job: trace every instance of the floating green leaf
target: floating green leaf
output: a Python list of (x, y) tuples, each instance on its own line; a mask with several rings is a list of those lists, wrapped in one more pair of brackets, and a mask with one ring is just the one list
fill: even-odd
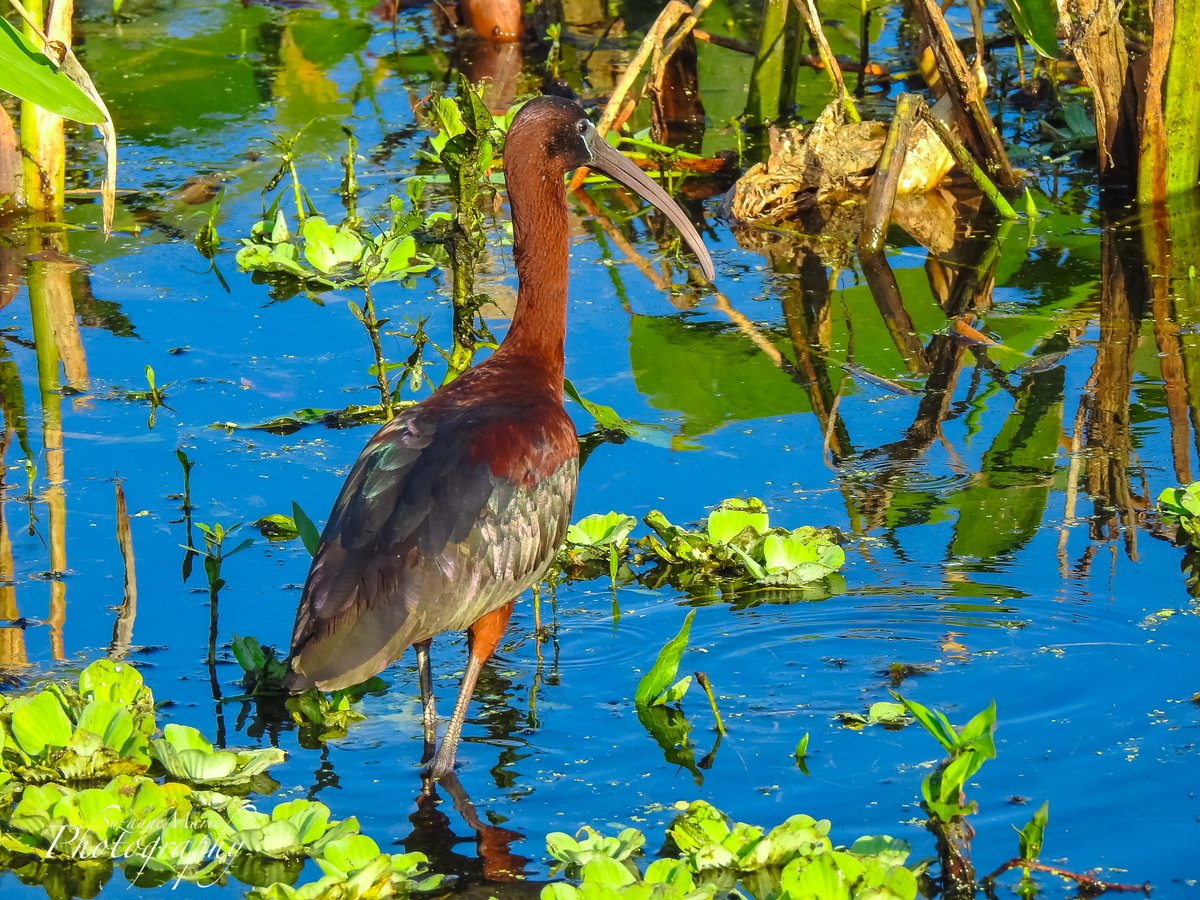
[(89, 731), (101, 738), (103, 746), (118, 752), (124, 747), (133, 733), (134, 725), (133, 717), (126, 707), (112, 701), (100, 700), (92, 702), (85, 706), (80, 716), (76, 728)]
[(781, 885), (786, 898), (818, 898), (822, 900), (849, 900), (852, 896), (852, 886), (863, 876), (863, 866), (856, 860), (844, 852), (832, 851), (807, 860), (801, 859), (794, 860), (785, 867), (781, 876)]
[(172, 777), (197, 785), (228, 788), (249, 785), (251, 779), (264, 772), (271, 765), (283, 761), (287, 755), (278, 748), (230, 751), (226, 750), (215, 750), (195, 728), (171, 722), (164, 729), (162, 738), (151, 742), (150, 753)]
[(42, 757), (49, 747), (65, 747), (70, 741), (73, 729), (71, 723), (56, 696), (48, 691), (42, 691), (32, 697), (19, 699), (12, 704), (12, 718), (11, 727), (13, 736), (21, 750), (31, 757)]
[(283, 514), (269, 514), (251, 523), (252, 527), (257, 528), (264, 537), (271, 541), (288, 541), (298, 537), (298, 532), (294, 518)]
[(1194, 546), (1200, 546), (1200, 482), (1194, 482), (1184, 487), (1164, 489), (1157, 499), (1159, 510), (1164, 521), (1171, 524), (1177, 524)]
[(137, 704), (152, 703), (152, 698), (139, 672), (131, 665), (106, 659), (102, 659), (89, 664), (79, 676), (79, 690), (84, 697), (99, 700), (107, 700), (125, 706)]
[(618, 543), (626, 538), (636, 524), (635, 517), (613, 512), (605, 514), (596, 514), (590, 515), (573, 524), (568, 528), (566, 539), (569, 543), (585, 547), (595, 547)]
[(717, 509), (710, 513), (707, 522), (707, 533), (710, 540), (719, 544), (728, 544), (748, 529), (754, 537), (766, 533), (769, 523), (768, 515), (762, 502), (755, 497), (744, 500), (724, 501)]
[(341, 267), (351, 265), (359, 260), (363, 253), (363, 243), (355, 233), (347, 228), (331, 226), (322, 216), (311, 216), (304, 221), (303, 229), (304, 245), (304, 254), (307, 261), (322, 273), (329, 274)]

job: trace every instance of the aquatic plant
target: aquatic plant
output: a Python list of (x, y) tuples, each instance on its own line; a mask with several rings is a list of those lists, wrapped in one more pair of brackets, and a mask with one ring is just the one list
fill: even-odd
[(162, 737), (151, 742), (150, 754), (162, 767), (170, 778), (195, 786), (239, 793), (252, 789), (262, 793), (273, 789), (273, 784), (259, 778), (270, 765), (283, 761), (285, 754), (277, 748), (269, 748), (229, 751), (216, 749), (194, 727), (173, 723), (164, 726)]
[(293, 500), (291, 517), (285, 514), (270, 514), (259, 519), (252, 523), (269, 541), (286, 541), (299, 537), (310, 555), (314, 555), (319, 541), (320, 533), (312, 521), (297, 503)]
[(123, 391), (126, 400), (143, 401), (150, 403), (150, 411), (147, 423), (148, 428), (153, 429), (156, 421), (157, 411), (160, 407), (174, 411), (166, 402), (166, 389), (172, 386), (173, 382), (169, 382), (160, 386), (156, 384), (155, 372), (151, 366), (145, 365), (145, 373), (148, 387), (147, 391), (137, 390)]
[(557, 569), (567, 573), (570, 580), (584, 580), (607, 574), (615, 585), (618, 580), (622, 561), (628, 557), (629, 536), (638, 521), (632, 516), (614, 512), (604, 514), (595, 514), (587, 516), (569, 527), (555, 564)]
[(119, 775), (145, 773), (150, 767), (149, 738), (155, 732), (154, 699), (135, 669), (127, 665), (100, 659), (81, 672), (77, 683), (51, 683), (31, 695), (15, 697), (0, 696), (0, 735), (3, 739), (0, 757), (0, 777), (7, 797), (20, 792), (22, 786), (57, 781), (73, 784), (103, 780)]
[(893, 692), (895, 698), (942, 747), (948, 754), (946, 761), (922, 781), (922, 795), (927, 811), (943, 824), (978, 811), (974, 801), (963, 803), (966, 782), (976, 773), (986, 760), (995, 758), (996, 753), (993, 735), (996, 724), (996, 710), (994, 701), (959, 729), (954, 728), (944, 714)]
[(373, 839), (360, 834), (348, 834), (324, 845), (314, 860), (325, 875), (320, 880), (297, 887), (278, 882), (267, 887), (254, 889), (248, 895), (249, 900), (354, 900), (406, 895), (412, 892), (431, 891), (441, 883), (443, 876), (429, 873), (425, 855), (418, 852), (394, 854), (383, 853)]
[(635, 702), (638, 707), (652, 707), (678, 702), (684, 695), (692, 682), (692, 676), (686, 676), (676, 682), (675, 677), (682, 654), (687, 645), (690, 629), (695, 613), (694, 609), (689, 611), (679, 632), (667, 642), (660, 652), (651, 668), (640, 680), (635, 693)]
[(604, 859), (627, 864), (631, 872), (638, 873), (633, 858), (642, 856), (642, 848), (645, 844), (645, 836), (635, 828), (626, 828), (614, 837), (606, 836), (588, 826), (584, 826), (574, 837), (561, 832), (550, 833), (546, 838), (547, 849), (556, 862), (551, 868), (551, 875), (563, 871), (575, 875), (589, 863), (597, 859)]
[(805, 526), (792, 530), (772, 526), (764, 503), (756, 498), (733, 498), (722, 501), (698, 530), (674, 525), (657, 509), (642, 519), (650, 532), (631, 544), (628, 538), (633, 528), (633, 517), (613, 512), (585, 517), (569, 530), (550, 577), (571, 580), (593, 578), (601, 574), (600, 564), (607, 564), (607, 573), (616, 581), (620, 564), (628, 562), (627, 574), (653, 586), (668, 582), (679, 587), (701, 590), (720, 589), (733, 592), (747, 588), (803, 588), (809, 585), (818, 587), (844, 564), (845, 556), (834, 531)]
[(676, 804), (678, 814), (668, 827), (662, 855), (642, 873), (633, 857), (645, 841), (640, 832), (628, 828), (616, 838), (607, 838), (587, 828), (581, 842), (558, 832), (547, 837), (547, 849), (567, 875), (579, 881), (579, 886), (556, 883), (543, 888), (542, 900), (568, 900), (597, 896), (687, 898), (742, 895), (757, 898), (889, 898), (911, 900), (917, 896), (918, 880), (929, 862), (906, 865), (911, 849), (906, 842), (885, 835), (861, 837), (848, 847), (835, 847), (829, 837), (831, 822), (797, 814), (770, 830), (735, 821), (704, 800)]
[[(657, 860), (643, 872), (637, 862), (646, 838), (630, 827), (612, 838), (585, 826), (575, 837), (556, 832), (547, 837), (547, 851), (557, 861), (551, 873), (560, 873), (574, 883), (552, 883), (542, 890), (542, 900), (580, 900), (584, 898), (656, 898), (747, 897), (765, 900), (816, 898), (823, 900), (913, 900), (917, 895), (974, 896), (977, 886), (963, 817), (976, 812), (976, 803), (963, 800), (966, 783), (995, 752), (993, 733), (996, 721), (994, 702), (958, 729), (942, 713), (896, 695), (897, 702), (884, 705), (910, 713), (949, 756), (921, 784), (922, 801), (938, 844), (941, 884), (931, 858), (910, 862), (910, 843), (887, 835), (862, 836), (846, 847), (832, 844), (830, 820), (795, 814), (770, 830), (737, 821), (703, 800), (675, 804), (678, 813), (666, 831), (666, 840)], [(1048, 804), (1044, 803), (1018, 832), (1018, 854), (981, 880), (986, 889), (1010, 868), (1022, 871), (1019, 894), (1032, 897), (1038, 890), (1031, 873), (1045, 872), (1074, 881), (1088, 896), (1109, 890), (1148, 891), (1150, 886), (1107, 883), (1091, 873), (1079, 873), (1039, 862), (1048, 816)], [(795, 748), (796, 762), (806, 774), (809, 737), (806, 733)]]
[[(634, 701), (638, 720), (659, 745), (667, 761), (683, 766), (691, 772), (697, 784), (703, 782), (700, 770), (711, 767), (715, 755), (726, 732), (708, 676), (702, 671), (677, 679), (678, 668), (687, 645), (695, 609), (688, 612), (678, 633), (663, 646), (649, 670), (640, 679), (635, 691)], [(691, 724), (679, 706), (692, 683), (693, 677), (706, 696), (713, 716), (717, 737), (711, 750), (698, 764), (695, 760), (689, 736)]]
[(413, 232), (424, 223), (421, 218), (408, 214), (401, 200), (393, 200), (394, 213), (391, 225), (374, 235), (364, 233), (360, 227), (346, 222), (334, 225), (318, 214), (307, 217), (296, 231), (292, 230), (278, 199), (264, 218), (251, 227), (250, 237), (242, 239), (236, 259), (239, 266), (247, 271), (290, 276), (312, 290), (357, 287), (383, 281), (400, 280), (432, 270), (436, 262), (418, 248)]
[(386, 688), (385, 682), (377, 675), (359, 685), (328, 693), (313, 688), (298, 695), (288, 696), (282, 687), (287, 665), (272, 647), (262, 647), (254, 637), (240, 637), (235, 635), (232, 644), (233, 655), (243, 670), (243, 687), (248, 697), (280, 699), (293, 723), (302, 731), (302, 744), (316, 744), (345, 735), (350, 724), (367, 718), (355, 705), (366, 694), (382, 693)]
[[(442, 882), (421, 853), (387, 854), (360, 832), (354, 817), (334, 821), (327, 805), (306, 799), (291, 799), (264, 810), (235, 793), (271, 785), (259, 776), (284, 755), (277, 749), (228, 750), (215, 748), (195, 729), (173, 722), (156, 738), (154, 697), (134, 667), (102, 659), (88, 666), (74, 682), (49, 682), (22, 696), (4, 698), (0, 713), (0, 795), (0, 865), (45, 881), (50, 877), (79, 894), (95, 893), (120, 865), (130, 881), (144, 887), (172, 882), (219, 883), (231, 876), (254, 886), (253, 900), (386, 897), (433, 889)], [(554, 882), (542, 890), (544, 900), (608, 897), (692, 900), (715, 896), (913, 900), (931, 861), (909, 862), (910, 845), (886, 835), (862, 837), (845, 847), (832, 844), (830, 821), (797, 814), (770, 830), (735, 821), (703, 800), (676, 804), (677, 815), (667, 829), (662, 856), (643, 870), (639, 864), (646, 837), (631, 827), (612, 837), (586, 827), (574, 837), (558, 832), (546, 836), (553, 869), (575, 883)], [(897, 695), (897, 700), (949, 756), (921, 785), (923, 801), (939, 845), (943, 880), (951, 870), (974, 886), (974, 872), (964, 846), (949, 856), (943, 844), (947, 831), (976, 809), (961, 793), (984, 761), (994, 757), (994, 703), (957, 729), (939, 712)], [(1035, 891), (1031, 873), (1041, 870), (1075, 880), (1084, 890), (1131, 889), (1039, 862), (1049, 808), (1044, 803), (1018, 833), (1018, 855), (984, 879), (985, 885), (1013, 867), (1022, 870), (1021, 892)], [(639, 687), (639, 709), (664, 713), (663, 698), (679, 693), (675, 676), (693, 612)], [(234, 655), (270, 669), (273, 657), (250, 639), (238, 639)], [(314, 860), (324, 875), (315, 882), (293, 887), (305, 859)], [(800, 763), (808, 752), (804, 738), (795, 750)]]
[(474, 292), (474, 276), (486, 242), (483, 213), (492, 196), (490, 172), (507, 119), (490, 115), (478, 90), (464, 77), (459, 77), (457, 95), (436, 97), (428, 105), (428, 117), (435, 130), (429, 141), (431, 149), (417, 155), (440, 165), (450, 186), (453, 214), (441, 210), (421, 211), (429, 176), (419, 174), (406, 180), (404, 195), (390, 197), (391, 219), (385, 226), (369, 226), (357, 212), (356, 142), (348, 130), (342, 189), (345, 217), (337, 225), (318, 212), (301, 183), (295, 166), (294, 139), (276, 139), (280, 152), (280, 168), (263, 191), (265, 197), (287, 175), (291, 181), (298, 227), (293, 231), (281, 206), (286, 192), (280, 191), (241, 244), (236, 263), (244, 270), (276, 280), (285, 294), (294, 291), (293, 284), (309, 291), (356, 288), (363, 292), (363, 306), (348, 300), (348, 308), (365, 329), (372, 345), (381, 408), (386, 419), (394, 415), (397, 399), (388, 383), (390, 371), (403, 369), (395, 393), (407, 381), (418, 387), (423, 381), (423, 350), (428, 340), (420, 320), (410, 337), (415, 352), (402, 363), (388, 363), (383, 354), (379, 333), (389, 320), (376, 316), (372, 286), (397, 280), (411, 285), (413, 277), (447, 266), (452, 272), (452, 346), (443, 354), (447, 362), (446, 382), (467, 369), (479, 344), (493, 341), (477, 312), (488, 297)]
[(197, 522), (196, 526), (201, 532), (204, 542), (204, 549), (199, 552), (202, 557), (211, 596), (215, 598), (225, 583), (221, 575), (222, 566), (230, 557), (247, 549), (253, 545), (253, 538), (245, 538), (230, 550), (225, 547), (225, 540), (242, 526), (242, 522), (226, 527), (216, 521), (211, 525)]
[(708, 516), (705, 529), (693, 531), (672, 524), (661, 512), (653, 511), (643, 519), (653, 533), (640, 540), (638, 545), (653, 554), (673, 575), (704, 580), (725, 578), (744, 579), (763, 585), (796, 586), (816, 581), (838, 570), (844, 562), (845, 555), (831, 531), (805, 526), (791, 531), (780, 528), (771, 528), (764, 504), (756, 498), (725, 500)]
[(441, 96), (430, 103), (428, 116), (438, 129), (429, 142), (434, 152), (426, 157), (436, 159), (447, 176), (454, 202), (454, 214), (431, 224), (431, 229), (447, 253), (453, 274), (452, 297), (452, 347), (447, 358), (447, 372), (443, 383), (450, 382), (470, 366), (477, 344), (491, 341), (490, 334), (478, 315), (479, 308), (490, 298), (474, 291), (475, 275), (486, 244), (484, 228), (484, 208), (494, 195), (488, 174), (494, 159), (498, 158), (500, 138), (505, 123), (491, 115), (480, 93), (465, 75), (459, 75), (456, 97)]
[[(0, 864), (21, 873), (38, 873), (38, 880), (72, 885), (71, 892), (91, 895), (85, 884), (102, 885), (120, 864), (131, 882), (147, 886), (182, 880), (207, 884), (223, 881), (230, 872), (244, 882), (266, 886), (260, 897), (382, 897), (435, 887), (442, 878), (428, 874), (422, 853), (389, 855), (360, 833), (355, 818), (332, 822), (329, 808), (318, 802), (295, 798), (262, 812), (238, 793), (278, 787), (264, 772), (286, 756), (276, 747), (240, 750), (215, 749), (195, 728), (172, 722), (155, 738), (154, 699), (135, 667), (101, 659), (85, 668), (76, 682), (50, 682), (23, 696), (6, 698), (0, 710), (0, 794)], [(297, 878), (303, 859), (313, 859), (326, 875), (318, 882), (295, 889), (278, 882)]]
[(1183, 487), (1163, 489), (1156, 501), (1164, 523), (1177, 525), (1193, 546), (1200, 547), (1200, 482), (1194, 482)]

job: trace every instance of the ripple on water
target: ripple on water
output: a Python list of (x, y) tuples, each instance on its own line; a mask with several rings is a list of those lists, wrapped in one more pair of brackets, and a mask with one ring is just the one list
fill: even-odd
[[(554, 660), (558, 670), (583, 670), (611, 666), (623, 666), (645, 659), (648, 652), (653, 655), (669, 636), (676, 633), (686, 611), (669, 602), (646, 610), (624, 610), (615, 622), (611, 605), (611, 594), (606, 591), (587, 594), (572, 594), (570, 607), (560, 604), (556, 621), (549, 625), (550, 638), (542, 642), (539, 647), (544, 663)], [(538, 663), (535, 652), (524, 650), (506, 653), (505, 660), (516, 671), (534, 671)], [(618, 604), (627, 604), (629, 592), (618, 590)], [(674, 611), (674, 616), (668, 621), (667, 611)], [(580, 600), (587, 606), (575, 606)]]
[(877, 458), (861, 461), (855, 468), (846, 472), (850, 480), (861, 485), (876, 485), (885, 484), (895, 487), (903, 486), (906, 491), (927, 493), (942, 496), (950, 492), (967, 486), (975, 475), (963, 467), (933, 469), (914, 466), (911, 460)]

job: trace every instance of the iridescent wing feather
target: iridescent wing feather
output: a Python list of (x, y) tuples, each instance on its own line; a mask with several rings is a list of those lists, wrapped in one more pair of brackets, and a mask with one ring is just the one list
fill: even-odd
[[(573, 504), (578, 468), (573, 427), (560, 405), (549, 403), (534, 408), (497, 401), (454, 407), (451, 390), (443, 403), (438, 396), (394, 418), (372, 438), (354, 465), (326, 525), (301, 598), (292, 638), (288, 688), (295, 691), (314, 685), (329, 691), (364, 681), (398, 658), (408, 645), (447, 630), (461, 629), (522, 593), (542, 575), (564, 537)], [(525, 422), (519, 430), (507, 427), (513, 421)]]

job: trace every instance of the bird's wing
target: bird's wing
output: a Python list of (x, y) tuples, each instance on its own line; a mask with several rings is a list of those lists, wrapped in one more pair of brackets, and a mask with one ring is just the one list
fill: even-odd
[(422, 404), (393, 419), (370, 440), (348, 476), (325, 528), (300, 601), (292, 637), (289, 688), (298, 689), (315, 684), (327, 690), (358, 683), (382, 670), (410, 644), (445, 630), (460, 629), (519, 594), (540, 577), (566, 533), (578, 470), (573, 426), (561, 407), (553, 404), (539, 415), (518, 417), (502, 403), (460, 408)]

